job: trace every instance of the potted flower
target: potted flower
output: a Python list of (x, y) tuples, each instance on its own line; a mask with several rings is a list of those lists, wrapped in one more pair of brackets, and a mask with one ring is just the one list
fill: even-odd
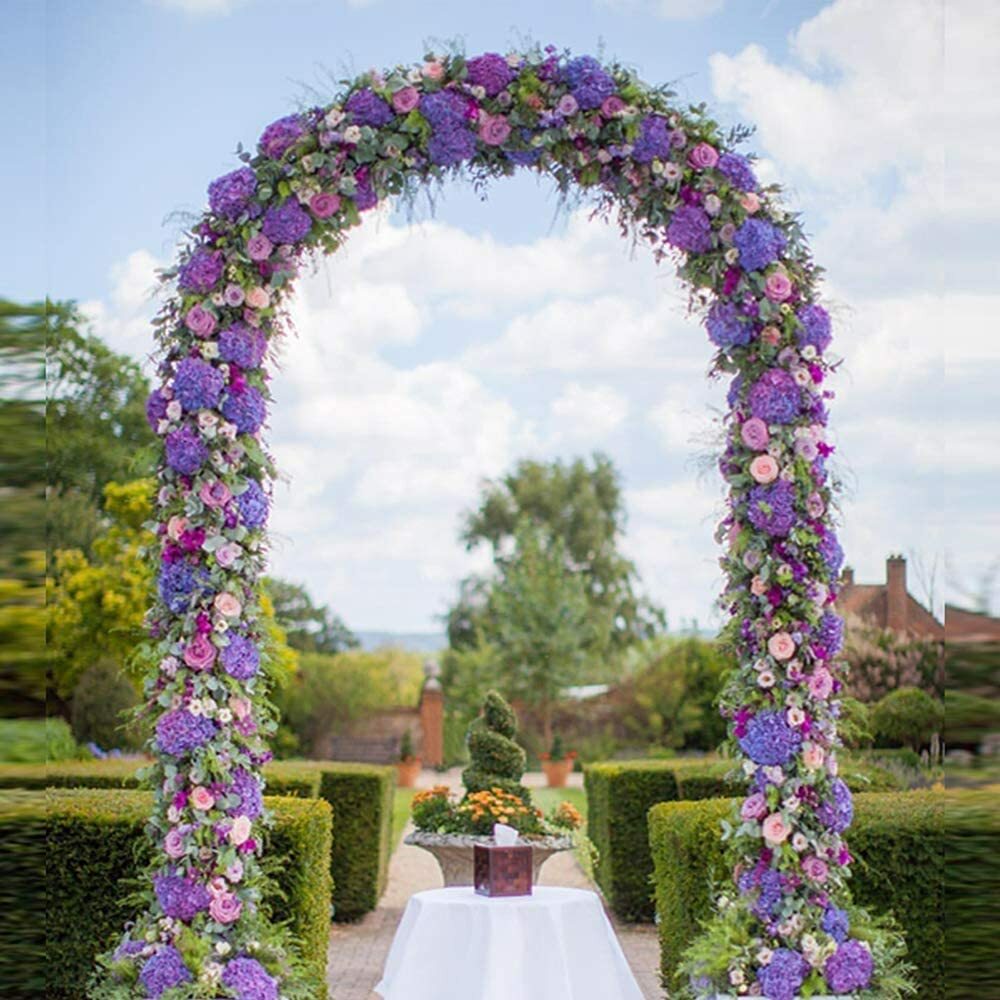
[(554, 853), (574, 847), (573, 831), (581, 825), (582, 817), (570, 803), (561, 803), (546, 816), (532, 804), (530, 792), (520, 783), (525, 763), (525, 752), (513, 739), (516, 733), (516, 718), (512, 709), (499, 694), (490, 691), (485, 701), (483, 713), (470, 727), (467, 739), (471, 761), (463, 773), (464, 795), (456, 798), (445, 785), (418, 792), (414, 797), (411, 811), (416, 830), (406, 838), (406, 843), (427, 849), (437, 859), (446, 886), (473, 884), (473, 849), (477, 843), (492, 843), (493, 824), (502, 823), (515, 828), (532, 849), (533, 878), (536, 882), (541, 865)]
[(410, 731), (406, 729), (400, 743), (399, 760), (397, 764), (397, 786), (403, 788), (410, 788), (414, 787), (421, 770), (421, 759), (415, 755), (412, 737)]
[(566, 786), (568, 777), (572, 770), (576, 752), (574, 751), (564, 752), (561, 735), (556, 734), (553, 739), (550, 751), (540, 755), (543, 770), (545, 774), (548, 787), (555, 788), (562, 788)]

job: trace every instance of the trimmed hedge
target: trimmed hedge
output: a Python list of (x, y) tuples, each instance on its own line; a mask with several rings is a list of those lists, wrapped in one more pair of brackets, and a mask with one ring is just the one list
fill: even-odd
[[(725, 777), (734, 767), (733, 761), (698, 758), (675, 758), (585, 764), (585, 783), (587, 791), (588, 834), (599, 854), (595, 877), (609, 903), (620, 918), (629, 921), (652, 921), (654, 913), (652, 884), (653, 862), (650, 854), (647, 815), (652, 806), (665, 801), (696, 800), (736, 796), (741, 789)], [(848, 760), (842, 764), (841, 774), (854, 791), (890, 791), (900, 788), (899, 779), (883, 768)]]
[[(333, 916), (337, 921), (352, 921), (375, 908), (384, 889), (389, 858), (392, 852), (391, 833), (395, 772), (392, 767), (324, 761), (273, 762), (264, 769), (268, 794), (325, 799), (333, 809), (334, 834), (330, 868), (333, 881)], [(135, 773), (141, 762), (120, 759), (52, 764), (0, 766), (0, 788), (40, 789), (49, 788), (139, 788)]]
[[(945, 997), (944, 848), (947, 833), (967, 846), (962, 823), (954, 824), (944, 808), (951, 797), (935, 792), (911, 792), (898, 794), (857, 794), (854, 824), (846, 836), (857, 859), (853, 871), (852, 890), (855, 901), (877, 913), (892, 912), (906, 933), (910, 960), (916, 966), (920, 998)], [(732, 802), (724, 798), (695, 802), (662, 803), (650, 810), (649, 825), (661, 953), (661, 972), (666, 983), (672, 979), (680, 956), (696, 935), (700, 922), (710, 917), (714, 886), (727, 880), (719, 824), (731, 816)], [(983, 849), (989, 840), (995, 851), (998, 823), (987, 837), (980, 829)], [(991, 859), (995, 876), (997, 862)]]
[[(44, 922), (46, 938), (44, 959), (45, 997), (77, 1000), (94, 966), (95, 956), (110, 944), (133, 914), (134, 904), (129, 898), (150, 855), (144, 827), (151, 804), (150, 793), (133, 791), (85, 790), (54, 790), (43, 795), (31, 794), (31, 802), (3, 815), (3, 829), (44, 838), (45, 885), (47, 902)], [(329, 872), (332, 826), (330, 805), (321, 801), (269, 796), (265, 801), (274, 814), (274, 825), (265, 838), (266, 849), (281, 860), (270, 897), (266, 897), (277, 920), (286, 920), (319, 999), (326, 997), (325, 973), (328, 942), (331, 886)]]

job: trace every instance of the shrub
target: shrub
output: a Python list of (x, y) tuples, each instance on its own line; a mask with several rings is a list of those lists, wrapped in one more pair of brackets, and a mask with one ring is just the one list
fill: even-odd
[(69, 726), (62, 718), (25, 718), (21, 719), (0, 719), (0, 761), (14, 763), (40, 763), (73, 759), (79, 756), (81, 751), (73, 737)]
[[(150, 794), (141, 791), (67, 790), (31, 796), (1, 818), (5, 833), (18, 831), (22, 838), (44, 841), (45, 881), (47, 904), (44, 920), (46, 943), (44, 962), (47, 997), (77, 1000), (93, 966), (95, 956), (110, 944), (133, 913), (128, 890), (137, 887), (151, 850), (143, 827), (152, 804)], [(329, 858), (331, 841), (330, 807), (322, 801), (267, 797), (266, 802), (276, 821), (266, 840), (266, 851), (281, 863), (275, 866), (275, 882), (265, 900), (278, 919), (289, 921), (289, 931), (314, 982), (315, 996), (326, 997), (325, 972), (330, 910)]]
[(944, 722), (944, 705), (921, 689), (910, 687), (890, 692), (873, 707), (872, 720), (877, 739), (885, 744), (906, 746), (918, 752), (930, 743), (932, 736), (942, 730)]
[(949, 691), (945, 694), (945, 712), (944, 737), (947, 744), (978, 745), (988, 733), (997, 731), (1000, 727), (1000, 705), (995, 699), (960, 691)]
[(143, 741), (142, 733), (134, 724), (129, 725), (125, 714), (137, 703), (138, 697), (132, 684), (112, 661), (102, 660), (87, 668), (81, 675), (73, 690), (71, 710), (73, 736), (82, 744), (94, 743), (105, 751), (115, 748), (138, 749)]
[[(737, 795), (742, 787), (728, 777), (733, 767), (732, 761), (700, 758), (607, 762), (585, 765), (585, 780), (588, 796), (588, 834), (599, 854), (595, 877), (616, 914), (623, 919), (633, 921), (652, 921), (654, 911), (650, 881), (653, 865), (648, 843), (647, 814), (651, 807), (662, 801), (709, 799)], [(902, 787), (901, 782), (887, 770), (846, 758), (841, 767), (842, 777), (854, 791), (892, 791)]]
[(470, 764), (462, 773), (463, 784), (469, 794), (498, 788), (530, 804), (530, 794), (520, 782), (525, 768), (525, 751), (514, 740), (517, 730), (517, 720), (514, 711), (502, 696), (491, 690), (484, 700), (482, 715), (469, 726), (468, 741)]
[[(945, 951), (944, 932), (944, 831), (952, 825), (951, 817), (945, 818), (945, 796), (934, 791), (897, 794), (861, 794), (856, 797), (855, 821), (847, 836), (856, 858), (852, 888), (855, 902), (877, 913), (892, 912), (906, 933), (910, 960), (916, 967), (921, 997), (943, 997)], [(727, 878), (720, 824), (731, 816), (732, 802), (723, 798), (696, 802), (663, 803), (651, 809), (649, 824), (661, 952), (661, 969), (665, 983), (672, 979), (680, 956), (696, 935), (700, 922), (710, 915), (714, 895), (711, 887)], [(991, 849), (995, 849), (997, 824), (993, 823)], [(949, 833), (959, 833), (959, 824)]]

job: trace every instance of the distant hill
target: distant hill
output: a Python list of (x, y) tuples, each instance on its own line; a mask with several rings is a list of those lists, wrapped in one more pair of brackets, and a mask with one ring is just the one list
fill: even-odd
[(447, 637), (445, 633), (403, 633), (364, 631), (354, 631), (364, 650), (372, 650), (382, 647), (391, 646), (419, 653), (438, 653), (447, 647)]

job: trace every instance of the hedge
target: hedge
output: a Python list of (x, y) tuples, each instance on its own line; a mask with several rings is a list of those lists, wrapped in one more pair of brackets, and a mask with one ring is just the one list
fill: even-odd
[[(58, 1000), (77, 1000), (94, 966), (94, 957), (111, 943), (134, 913), (130, 893), (141, 885), (141, 870), (151, 856), (144, 828), (151, 805), (150, 793), (126, 790), (60, 790), (25, 794), (16, 805), (0, 813), (0, 833), (6, 845), (9, 836), (36, 846), (28, 855), (29, 869), (41, 860), (44, 870), (36, 875), (45, 885), (45, 948), (38, 954), (43, 972), (23, 967), (19, 979), (4, 979), (3, 996), (39, 996), (39, 979), (44, 976), (44, 996)], [(268, 796), (265, 801), (274, 814), (274, 826), (265, 837), (266, 850), (281, 860), (270, 895), (266, 897), (277, 920), (287, 921), (318, 998), (325, 998), (331, 886), (329, 872), (332, 827), (330, 806), (322, 801)]]
[[(375, 908), (383, 891), (392, 848), (391, 831), (395, 773), (392, 767), (324, 761), (286, 761), (270, 763), (265, 769), (268, 794), (324, 799), (332, 806), (334, 834), (330, 868), (333, 880), (333, 916), (338, 921), (352, 921)], [(138, 788), (135, 773), (140, 763), (120, 759), (40, 765), (0, 765), (0, 788), (42, 789), (52, 787), (87, 788)]]
[[(677, 758), (596, 763), (585, 765), (585, 783), (587, 791), (588, 833), (598, 852), (595, 877), (610, 905), (621, 919), (632, 921), (652, 921), (654, 912), (651, 881), (653, 864), (649, 849), (647, 815), (651, 806), (664, 801), (695, 800), (734, 796), (740, 789), (725, 777), (735, 765), (731, 761), (700, 758)], [(847, 761), (842, 768), (844, 778), (854, 790), (890, 791), (899, 788), (899, 780), (886, 769)]]
[[(938, 792), (911, 792), (899, 794), (866, 793), (855, 796), (855, 819), (847, 838), (857, 859), (853, 869), (852, 890), (855, 901), (877, 913), (892, 912), (906, 933), (910, 960), (916, 966), (920, 998), (960, 997), (967, 994), (945, 994), (944, 871), (946, 833), (968, 847), (968, 842), (945, 805), (952, 798)], [(727, 880), (719, 824), (731, 815), (732, 800), (718, 799), (695, 802), (662, 803), (650, 810), (649, 825), (664, 983), (672, 980), (680, 955), (697, 933), (699, 923), (710, 915), (714, 896), (712, 887)], [(983, 833), (977, 856), (987, 857), (986, 845), (995, 850), (998, 825), (994, 822), (991, 834)], [(983, 934), (982, 947), (991, 947)], [(991, 859), (995, 876), (997, 863)]]

